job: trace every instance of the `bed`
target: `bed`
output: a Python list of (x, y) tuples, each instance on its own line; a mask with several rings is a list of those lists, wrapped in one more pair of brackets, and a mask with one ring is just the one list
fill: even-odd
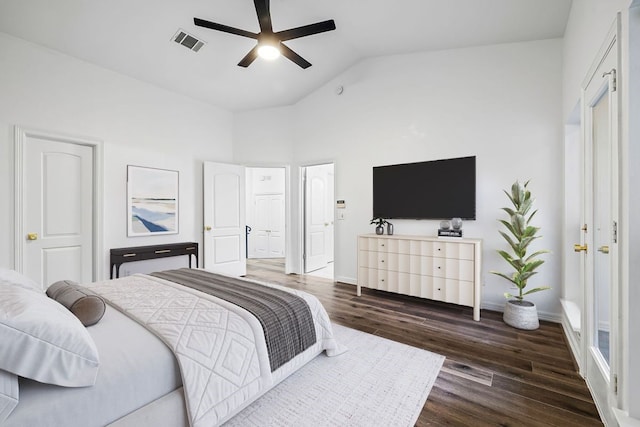
[[(275, 285), (211, 274), (202, 270), (181, 269), (152, 275), (136, 275), (114, 280), (86, 284), (82, 288), (106, 301), (104, 314), (97, 324), (84, 328), (99, 359), (99, 367), (89, 366), (96, 380), (90, 386), (60, 386), (18, 376), (19, 400), (0, 426), (96, 426), (111, 425), (117, 427), (153, 425), (201, 427), (222, 424), (323, 351), (330, 357), (341, 353), (346, 349), (334, 340), (328, 316), (319, 301), (309, 294)], [(302, 301), (312, 320), (305, 330), (303, 316), (294, 310), (285, 315), (298, 327), (280, 327), (268, 315), (256, 313), (266, 300), (279, 298), (284, 291), (286, 298)], [(36, 299), (32, 294), (3, 285), (0, 280), (0, 297), (6, 298), (12, 292)], [(258, 302), (246, 303), (244, 309), (229, 300), (247, 297), (241, 294), (256, 294)], [(222, 288), (220, 296), (210, 295), (202, 286)], [(297, 335), (283, 338), (278, 333), (294, 328)], [(30, 364), (47, 363), (50, 358), (42, 358)], [(315, 336), (312, 342), (305, 334)], [(0, 376), (0, 395), (3, 381)], [(82, 363), (91, 357), (84, 356)]]

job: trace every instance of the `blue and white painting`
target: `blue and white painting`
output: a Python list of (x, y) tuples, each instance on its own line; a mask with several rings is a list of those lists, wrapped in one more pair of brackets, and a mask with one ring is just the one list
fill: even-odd
[(127, 174), (128, 188), (128, 236), (136, 236), (178, 233), (178, 171), (151, 168), (129, 165)]

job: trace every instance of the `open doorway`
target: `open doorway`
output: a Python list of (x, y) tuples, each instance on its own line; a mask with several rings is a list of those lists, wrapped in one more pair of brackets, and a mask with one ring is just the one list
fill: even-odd
[(303, 273), (334, 280), (334, 212), (333, 208), (334, 192), (334, 163), (301, 167), (301, 176), (304, 180), (303, 191), (303, 223), (304, 236)]
[(286, 167), (246, 167), (246, 255), (249, 264), (258, 264), (262, 267), (281, 272), (285, 272), (286, 248)]

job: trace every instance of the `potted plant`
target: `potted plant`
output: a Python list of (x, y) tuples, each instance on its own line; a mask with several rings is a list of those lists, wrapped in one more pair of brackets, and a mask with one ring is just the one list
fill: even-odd
[(511, 192), (504, 191), (513, 207), (505, 207), (501, 209), (509, 215), (509, 221), (503, 219), (499, 220), (507, 230), (499, 232), (509, 245), (511, 252), (501, 250), (497, 251), (506, 262), (515, 270), (510, 274), (494, 271), (490, 272), (510, 281), (518, 290), (518, 294), (504, 293), (507, 300), (503, 317), (505, 323), (517, 328), (529, 330), (537, 329), (539, 325), (537, 310), (535, 304), (523, 298), (533, 293), (549, 289), (548, 285), (525, 290), (529, 279), (537, 273), (537, 268), (545, 262), (537, 257), (550, 251), (546, 250), (539, 250), (527, 256), (527, 251), (530, 244), (541, 236), (537, 235), (539, 228), (529, 224), (537, 211), (530, 212), (534, 201), (528, 188), (529, 180), (523, 185), (517, 181), (511, 186)]
[(371, 219), (370, 224), (376, 224), (376, 235), (380, 235), (384, 234), (384, 225), (389, 223), (383, 218), (377, 217)]

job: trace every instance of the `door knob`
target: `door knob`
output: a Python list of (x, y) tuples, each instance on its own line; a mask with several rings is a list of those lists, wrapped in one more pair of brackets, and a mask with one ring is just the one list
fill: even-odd
[(36, 233), (28, 233), (27, 236), (28, 240), (37, 240), (38, 238), (38, 234)]
[(582, 245), (578, 244), (574, 244), (574, 251), (577, 252), (583, 252), (581, 251), (587, 252), (587, 244)]
[(609, 247), (605, 245), (598, 248), (598, 251), (602, 253), (607, 254), (609, 253)]
[(212, 227), (210, 226), (205, 226), (205, 230), (207, 231), (211, 231)]

